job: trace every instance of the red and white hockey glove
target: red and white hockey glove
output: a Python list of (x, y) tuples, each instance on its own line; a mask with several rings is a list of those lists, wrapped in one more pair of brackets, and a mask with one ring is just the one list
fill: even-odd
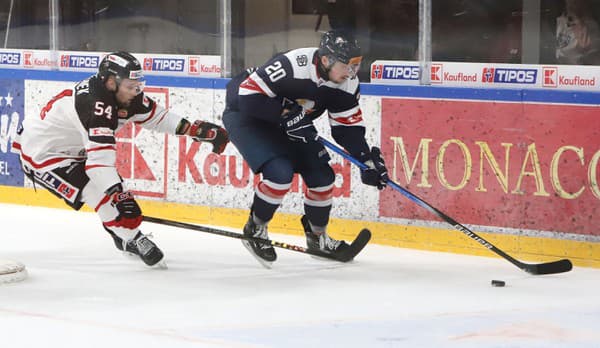
[(117, 209), (118, 215), (115, 220), (118, 226), (131, 229), (137, 228), (142, 223), (142, 216), (141, 209), (135, 200), (132, 191), (123, 191), (123, 187), (119, 184), (106, 191), (110, 198), (110, 204)]
[(208, 142), (212, 144), (213, 146), (212, 152), (219, 154), (225, 150), (226, 146), (229, 141), (228, 133), (225, 129), (215, 124), (208, 122), (204, 121), (196, 120), (191, 126), (189, 133), (194, 141)]

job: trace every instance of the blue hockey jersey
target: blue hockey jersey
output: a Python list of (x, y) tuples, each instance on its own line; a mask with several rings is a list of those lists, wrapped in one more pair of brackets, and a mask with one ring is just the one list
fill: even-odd
[(361, 158), (370, 151), (365, 139), (365, 128), (359, 103), (360, 93), (359, 79), (349, 79), (339, 84), (329, 81), (319, 74), (317, 48), (300, 48), (275, 56), (262, 66), (254, 70), (247, 71), (243, 74), (232, 79), (227, 87), (227, 107), (241, 112), (244, 117), (252, 117), (278, 125), (283, 111), (290, 103), (296, 103), (302, 105), (306, 112), (313, 119), (327, 113), (333, 138), (354, 156)]

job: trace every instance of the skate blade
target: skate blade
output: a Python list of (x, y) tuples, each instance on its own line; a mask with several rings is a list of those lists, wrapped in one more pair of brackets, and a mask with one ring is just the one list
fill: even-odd
[(272, 263), (274, 262), (268, 261), (263, 259), (254, 252), (249, 242), (245, 240), (242, 240), (242, 243), (250, 253), (264, 268), (268, 269), (272, 269)]
[(167, 270), (168, 266), (164, 259), (164, 257), (162, 260), (151, 266), (146, 265), (140, 258), (137, 254), (131, 253), (132, 252), (123, 251), (122, 253), (125, 258), (136, 262), (140, 262), (140, 261), (146, 266), (155, 269)]
[(126, 251), (122, 251), (122, 255), (127, 259), (132, 260), (139, 260), (139, 256), (133, 253)]
[(168, 266), (165, 260), (164, 259), (160, 261), (152, 266), (150, 266), (151, 268), (156, 269), (163, 270), (167, 270), (168, 268)]
[(311, 258), (319, 261), (330, 262), (335, 263), (333, 262), (338, 262), (337, 260), (329, 258), (314, 255), (310, 255)]

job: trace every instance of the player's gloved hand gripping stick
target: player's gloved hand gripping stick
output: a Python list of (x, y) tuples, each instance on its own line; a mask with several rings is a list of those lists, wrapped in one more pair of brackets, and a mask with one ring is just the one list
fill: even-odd
[(316, 140), (317, 132), (311, 118), (306, 113), (301, 105), (295, 104), (288, 110), (284, 111), (280, 124), (280, 126), (290, 140), (297, 142), (300, 141), (305, 143)]
[[(431, 212), (460, 231), (503, 258), (524, 271), (534, 275), (562, 273), (572, 270), (572, 264), (570, 260), (566, 259), (545, 263), (535, 264), (528, 264), (517, 260), (496, 247), (463, 225), (448, 216), (388, 178), (386, 173), (384, 180), (391, 187), (402, 194), (413, 202)], [(371, 170), (374, 168), (366, 164), (353, 157), (345, 151), (339, 147), (316, 134), (314, 139), (359, 167), (363, 171)]]

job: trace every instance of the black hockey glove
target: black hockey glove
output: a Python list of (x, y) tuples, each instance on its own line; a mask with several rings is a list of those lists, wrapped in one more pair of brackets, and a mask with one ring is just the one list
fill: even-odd
[(123, 227), (131, 229), (137, 228), (142, 223), (142, 216), (141, 209), (135, 200), (132, 191), (123, 191), (122, 184), (118, 184), (106, 190), (106, 194), (110, 197), (110, 204), (117, 209), (118, 215), (115, 220), (118, 224), (119, 227)]
[(310, 117), (306, 115), (303, 107), (295, 103), (288, 112), (284, 114), (280, 124), (281, 129), (285, 132), (289, 139), (296, 142), (301, 141), (305, 143), (316, 140), (318, 134)]
[(223, 128), (215, 124), (208, 122), (204, 121), (196, 120), (192, 126), (191, 125), (190, 134), (194, 141), (208, 142), (212, 144), (213, 146), (212, 152), (218, 154), (222, 153), (225, 149), (229, 139), (227, 131)]
[(380, 191), (387, 186), (387, 182), (389, 179), (385, 163), (381, 155), (380, 149), (377, 147), (372, 147), (370, 153), (365, 155), (360, 158), (361, 162), (362, 162), (370, 168), (361, 171), (361, 180), (364, 184), (372, 186), (376, 186)]

